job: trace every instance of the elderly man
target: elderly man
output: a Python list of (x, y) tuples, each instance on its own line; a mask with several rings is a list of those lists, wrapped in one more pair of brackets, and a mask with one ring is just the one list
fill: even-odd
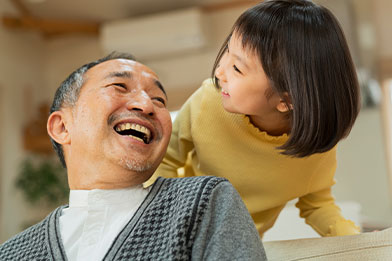
[(166, 105), (167, 99), (165, 91), (154, 72), (125, 54), (114, 54), (83, 66), (71, 74), (61, 85), (56, 93), (47, 124), (47, 128), (55, 149), (67, 171), (70, 190), (69, 205), (59, 207), (41, 222), (20, 233), (0, 246), (0, 260), (208, 260), (264, 260), (265, 256), (258, 234), (248, 213), (237, 193), (227, 180), (214, 177), (205, 177), (178, 179), (158, 179), (151, 188), (143, 188), (142, 183), (149, 179), (161, 161), (167, 148), (171, 131), (171, 120)]

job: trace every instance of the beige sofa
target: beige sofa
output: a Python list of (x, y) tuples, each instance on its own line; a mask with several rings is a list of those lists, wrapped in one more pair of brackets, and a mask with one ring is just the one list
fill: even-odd
[(378, 260), (383, 261), (392, 261), (392, 228), (389, 228), (382, 231), (365, 233), (359, 235), (351, 236), (328, 237), (320, 238), (299, 239), (295, 240), (275, 241), (263, 242), (267, 254), (268, 260), (284, 261), (293, 260), (315, 260), (319, 261), (330, 260), (337, 261), (341, 260), (348, 261)]

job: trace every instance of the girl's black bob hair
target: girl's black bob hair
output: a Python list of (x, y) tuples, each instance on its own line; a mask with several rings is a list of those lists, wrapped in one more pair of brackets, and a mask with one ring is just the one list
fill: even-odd
[(226, 51), (230, 37), (235, 33), (242, 38), (243, 47), (259, 56), (260, 61), (265, 72), (270, 81), (270, 87), (284, 99), (284, 94), (288, 94), (292, 108), (290, 115), (291, 130), (288, 141), (278, 148), (282, 154), (297, 157), (305, 157), (317, 153), (326, 152), (335, 146), (340, 140), (348, 135), (355, 121), (360, 109), (360, 101), (359, 86), (356, 72), (344, 34), (337, 20), (329, 10), (306, 0), (273, 0), (262, 2), (244, 12), (237, 20), (219, 52), (214, 65), (212, 74), (216, 87), (220, 88), (217, 80), (214, 75), (221, 58)]

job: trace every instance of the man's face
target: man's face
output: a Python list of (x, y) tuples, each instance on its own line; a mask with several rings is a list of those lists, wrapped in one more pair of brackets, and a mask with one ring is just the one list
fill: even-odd
[(119, 167), (133, 172), (141, 181), (145, 181), (155, 170), (164, 156), (169, 140), (171, 132), (171, 118), (166, 106), (167, 99), (156, 74), (147, 67), (139, 63), (124, 59), (116, 59), (107, 61), (97, 65), (87, 71), (84, 77), (85, 81), (75, 105), (69, 108), (69, 115), (72, 119), (67, 126), (70, 136), (70, 143), (69, 150), (65, 153), (69, 172), (72, 163), (74, 170), (84, 168), (88, 174), (103, 175), (102, 177), (95, 177), (102, 183), (114, 181), (120, 183), (131, 177), (115, 176), (123, 171), (117, 171)]

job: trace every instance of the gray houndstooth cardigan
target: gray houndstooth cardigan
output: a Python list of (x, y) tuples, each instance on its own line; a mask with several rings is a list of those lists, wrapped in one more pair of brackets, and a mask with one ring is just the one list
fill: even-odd
[[(266, 260), (264, 250), (255, 227), (248, 212), (238, 194), (227, 180), (214, 177), (192, 177), (194, 178), (171, 179), (158, 178), (150, 192), (133, 217), (119, 234), (107, 252), (103, 260), (262, 260)], [(17, 235), (0, 246), (0, 260), (68, 260), (60, 237), (59, 218), (64, 206), (56, 209), (42, 221)]]

